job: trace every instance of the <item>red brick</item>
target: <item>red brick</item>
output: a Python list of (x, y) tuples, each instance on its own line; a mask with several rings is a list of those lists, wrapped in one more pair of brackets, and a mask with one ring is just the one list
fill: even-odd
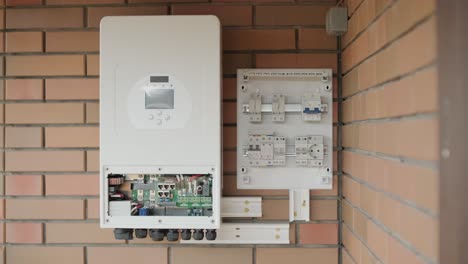
[(223, 73), (226, 74), (235, 74), (237, 73), (237, 69), (248, 68), (252, 68), (253, 66), (252, 55), (250, 54), (240, 54), (237, 53), (233, 54), (224, 54), (223, 57)]
[(39, 79), (13, 79), (5, 81), (5, 98), (8, 100), (41, 100), (44, 98), (43, 85), (43, 81)]
[(223, 104), (223, 123), (226, 124), (236, 124), (237, 120), (237, 105), (236, 103), (226, 102), (224, 103)]
[(85, 32), (46, 32), (46, 52), (61, 52), (84, 51), (99, 51), (99, 32), (91, 31)]
[(49, 243), (119, 243), (123, 243), (126, 241), (119, 240), (115, 240), (112, 229), (106, 228), (100, 228), (99, 223), (53, 223), (51, 222), (46, 224), (46, 242)]
[(174, 5), (172, 8), (172, 15), (213, 15), (217, 16), (220, 20), (223, 26), (248, 26), (252, 24), (252, 6), (248, 5), (187, 5)]
[(225, 173), (228, 172), (233, 172), (235, 173), (237, 169), (237, 161), (236, 152), (234, 151), (224, 151), (223, 154), (223, 170)]
[(144, 6), (140, 6), (138, 7), (92, 7), (88, 9), (88, 27), (99, 27), (100, 20), (105, 16), (119, 16), (140, 15), (167, 15), (167, 7), (163, 6), (150, 6), (152, 7)]
[(70, 147), (99, 147), (99, 127), (45, 127), (45, 143), (46, 147), (53, 147), (57, 148)]
[(6, 147), (13, 148), (18, 147), (16, 148), (27, 147), (43, 147), (43, 135), (41, 127), (5, 127), (5, 143)]
[(17, 28), (21, 29), (26, 28), (78, 28), (83, 26), (83, 8), (52, 8), (44, 9), (6, 9), (6, 28), (11, 29)]
[(302, 54), (294, 53), (277, 53), (273, 54), (265, 53), (260, 54), (256, 54), (256, 66), (259, 68), (331, 68), (335, 73), (337, 68), (337, 58), (336, 54), (330, 54), (300, 53)]
[(98, 219), (100, 218), (99, 213), (100, 215), (100, 199), (88, 199), (87, 202), (87, 219)]
[(19, 6), (36, 5), (42, 5), (42, 0), (6, 0), (5, 6)]
[(87, 67), (86, 65), (87, 70), (86, 74), (89, 76), (90, 75), (99, 75), (99, 55), (86, 55), (87, 59), (86, 61)]
[(43, 32), (6, 32), (6, 52), (43, 52)]
[(86, 154), (87, 165), (86, 170), (89, 171), (99, 171), (99, 151), (87, 151)]
[(42, 223), (18, 223), (13, 222), (9, 223), (6, 223), (6, 243), (42, 243), (43, 233)]
[(6, 217), (9, 219), (84, 219), (84, 205), (83, 200), (71, 200), (49, 199), (6, 199)]
[[(252, 257), (253, 253), (251, 248), (199, 248), (187, 247), (183, 248), (179, 247), (172, 248), (170, 263), (177, 264), (193, 263), (194, 264), (213, 263), (236, 264), (252, 264)], [(228, 258), (225, 256), (229, 256)]]
[(83, 55), (34, 55), (30, 56), (10, 56), (6, 57), (6, 75), (9, 76), (77, 76), (84, 75), (84, 68), (85, 68)]
[(27, 124), (50, 123), (83, 123), (84, 119), (84, 110), (83, 104), (79, 103), (18, 103), (14, 104), (7, 104), (5, 107), (5, 122), (9, 124)]
[(224, 78), (223, 81), (223, 99), (225, 100), (229, 100), (236, 99), (237, 97), (237, 82), (236, 78)]
[(327, 264), (336, 264), (338, 260), (338, 249), (334, 248), (257, 248), (256, 253), (256, 264), (281, 264), (288, 263), (292, 261), (296, 264), (310, 264), (312, 259), (314, 263)]
[(72, 79), (66, 78), (68, 79), (46, 79), (46, 99), (51, 100), (88, 100), (99, 99), (99, 78), (82, 78)]
[(81, 4), (85, 5), (102, 4), (120, 4), (125, 3), (125, 0), (47, 0), (47, 5), (75, 5)]
[(83, 247), (69, 246), (63, 247), (51, 246), (53, 247), (43, 246), (10, 246), (6, 248), (6, 263), (23, 264), (28, 264), (32, 263), (39, 264), (46, 264), (59, 263), (66, 259), (66, 264), (80, 264), (84, 263), (84, 251)]
[(324, 25), (326, 13), (330, 6), (324, 5), (260, 5), (256, 7), (255, 24), (263, 26), (289, 25), (293, 26), (302, 25)]
[(335, 200), (311, 200), (310, 203), (310, 219), (313, 220), (337, 220), (338, 216), (337, 215), (338, 209), (337, 201)]
[[(126, 264), (131, 263), (150, 264), (167, 264), (168, 256), (166, 247), (151, 248), (149, 247), (133, 247), (129, 248), (115, 247), (89, 247), (87, 252), (88, 260), (87, 264)], [(190, 262), (194, 263), (193, 260)]]
[(81, 151), (6, 151), (5, 164), (5, 171), (10, 171), (84, 171), (84, 153)]
[(274, 199), (276, 200), (263, 200), (262, 203), (262, 219), (267, 220), (285, 220), (289, 219), (289, 201), (287, 200), (278, 200)]
[(8, 100), (42, 100), (44, 96), (43, 93), (43, 81), (40, 79), (10, 79), (5, 81), (5, 98)]
[[(80, 175), (46, 175), (45, 180), (46, 188), (46, 195), (99, 195), (99, 175), (95, 174), (84, 174)], [(65, 186), (73, 186), (69, 188)]]
[(5, 191), (6, 195), (17, 195), (21, 196), (32, 195), (42, 195), (43, 191), (42, 175), (6, 175), (5, 178)]
[(337, 50), (337, 38), (333, 36), (328, 35), (324, 29), (299, 29), (299, 34), (298, 45), (300, 49), (324, 49)]
[(86, 106), (86, 123), (99, 123), (99, 104), (97, 103), (87, 103)]
[(223, 46), (224, 50), (280, 50), (295, 49), (295, 35), (294, 30), (288, 29), (228, 29), (223, 31)]
[(300, 224), (299, 227), (300, 237), (299, 244), (338, 244), (338, 224)]

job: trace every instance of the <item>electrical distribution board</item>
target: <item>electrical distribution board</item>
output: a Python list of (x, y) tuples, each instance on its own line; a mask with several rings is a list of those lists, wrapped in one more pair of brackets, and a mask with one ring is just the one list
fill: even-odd
[(332, 189), (333, 147), (332, 139), (333, 135), (333, 78), (331, 69), (296, 69), (292, 70), (272, 69), (240, 69), (237, 73), (237, 140), (238, 144), (237, 155), (237, 184), (239, 189)]
[(100, 86), (100, 159), (101, 181), (101, 228), (115, 228), (114, 232), (117, 239), (132, 239), (133, 228), (137, 237), (146, 237), (148, 233), (153, 240), (162, 240), (166, 235), (168, 240), (177, 240), (180, 233), (185, 240), (216, 239), (215, 230), (220, 227), (221, 181), (222, 172), (221, 161), (221, 111), (220, 24), (215, 16), (120, 16), (104, 18), (101, 23)]

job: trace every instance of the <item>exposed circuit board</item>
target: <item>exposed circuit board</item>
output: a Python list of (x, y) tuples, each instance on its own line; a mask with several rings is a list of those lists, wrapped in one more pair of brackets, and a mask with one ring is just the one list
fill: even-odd
[(122, 175), (109, 175), (108, 179), (109, 187), (110, 215), (121, 215), (144, 216), (154, 215), (163, 216), (212, 216), (212, 175), (208, 174), (189, 175), (183, 174), (174, 175), (144, 174), (132, 174)]

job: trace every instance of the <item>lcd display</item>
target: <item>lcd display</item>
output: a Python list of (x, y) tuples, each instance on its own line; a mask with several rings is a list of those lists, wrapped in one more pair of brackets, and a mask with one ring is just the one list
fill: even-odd
[(167, 76), (150, 76), (150, 82), (152, 83), (156, 83), (169, 82), (169, 77)]
[(172, 89), (150, 89), (145, 92), (145, 108), (148, 109), (174, 109), (174, 90)]

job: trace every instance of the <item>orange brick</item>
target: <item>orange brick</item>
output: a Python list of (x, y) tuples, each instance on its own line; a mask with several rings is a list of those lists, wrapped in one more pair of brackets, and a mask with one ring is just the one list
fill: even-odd
[(100, 4), (116, 4), (123, 3), (126, 1), (124, 0), (47, 0), (47, 5), (70, 5), (81, 4), (85, 5)]
[(99, 32), (95, 31), (89, 31), (85, 32), (46, 32), (46, 52), (56, 52), (79, 51), (99, 51)]
[(48, 199), (6, 199), (6, 217), (9, 219), (84, 219), (84, 205), (83, 200), (70, 200)]
[(46, 99), (51, 100), (86, 100), (99, 99), (99, 78), (82, 78), (72, 79), (66, 78), (68, 79), (46, 79)]
[(310, 263), (312, 259), (315, 263), (326, 264), (336, 264), (338, 260), (338, 249), (334, 248), (257, 248), (256, 253), (256, 264), (278, 264), (291, 262), (292, 258), (295, 264), (303, 264)]
[(86, 123), (99, 123), (99, 104), (97, 103), (87, 103), (86, 106)]
[(114, 247), (89, 247), (87, 253), (88, 251), (88, 264), (118, 264), (137, 263), (146, 264), (144, 263), (161, 264), (166, 264), (168, 256), (167, 253), (167, 248), (163, 247), (154, 248), (144, 247), (134, 247), (130, 248)]
[(78, 28), (83, 26), (83, 8), (56, 8), (44, 9), (8, 9), (6, 12), (6, 28), (11, 29), (17, 28), (21, 29), (26, 28)]
[(289, 219), (289, 201), (287, 200), (278, 200), (274, 199), (276, 200), (263, 200), (262, 203), (262, 219), (267, 220), (285, 220)]
[(230, 5), (226, 6), (220, 5), (174, 5), (172, 8), (172, 15), (213, 15), (217, 16), (220, 20), (223, 26), (248, 26), (252, 24), (252, 6), (248, 5)]
[(299, 34), (298, 45), (300, 49), (324, 49), (337, 50), (337, 38), (332, 36), (328, 35), (324, 29), (299, 29)]
[(42, 0), (6, 0), (5, 6), (18, 6), (35, 5), (42, 5)]
[(253, 254), (251, 248), (197, 248), (187, 247), (183, 248), (179, 247), (172, 248), (170, 263), (177, 264), (193, 263), (194, 264), (214, 263), (235, 264), (247, 264), (252, 263), (252, 258)]
[(98, 199), (88, 199), (87, 202), (87, 219), (98, 219), (100, 218), (99, 213), (100, 215), (100, 200)]
[(262, 5), (256, 7), (255, 24), (263, 26), (289, 25), (293, 26), (302, 25), (324, 25), (326, 13), (330, 6), (322, 5), (296, 5), (292, 6), (278, 5)]
[(86, 154), (87, 165), (86, 170), (89, 171), (99, 171), (99, 151), (87, 151)]
[(146, 6), (141, 6), (139, 7), (92, 7), (88, 9), (88, 27), (99, 27), (100, 20), (105, 16), (119, 16), (140, 15), (167, 15), (167, 7), (163, 6), (154, 6), (150, 7)]
[(50, 123), (82, 123), (84, 118), (83, 104), (79, 103), (17, 103), (15, 104), (6, 104), (5, 109), (5, 122), (9, 124), (27, 124)]
[(43, 100), (43, 81), (40, 79), (10, 79), (5, 81), (5, 98), (8, 100)]
[(280, 50), (295, 49), (295, 35), (294, 30), (288, 29), (231, 29), (223, 30), (223, 50)]
[(6, 195), (16, 195), (20, 196), (33, 195), (42, 195), (43, 191), (42, 176), (40, 175), (6, 175), (5, 178), (5, 191)]
[(313, 220), (337, 220), (337, 215), (338, 207), (337, 200), (311, 200), (310, 203), (310, 219)]
[(46, 147), (58, 147), (56, 148), (65, 147), (99, 147), (99, 127), (45, 127), (45, 143)]
[[(95, 174), (84, 174), (80, 175), (46, 175), (45, 179), (46, 189), (46, 195), (99, 195), (99, 175)], [(74, 186), (68, 189), (66, 186)]]
[(43, 32), (6, 32), (6, 52), (43, 52), (43, 42), (42, 38)]
[(42, 243), (43, 233), (42, 223), (16, 223), (12, 222), (10, 223), (6, 223), (6, 243)]
[(337, 66), (337, 58), (336, 54), (324, 54), (306, 53), (302, 54), (292, 53), (282, 53), (270, 54), (266, 53), (264, 54), (256, 54), (256, 66), (259, 68), (329, 68), (333, 69), (333, 72), (336, 72)]
[(11, 246), (6, 248), (6, 263), (25, 264), (35, 263), (36, 264), (49, 264), (66, 259), (67, 264), (80, 264), (84, 263), (84, 251), (83, 247), (69, 246), (65, 247), (61, 247), (31, 246)]
[(83, 171), (84, 167), (84, 157), (83, 152), (79, 151), (6, 151), (5, 164), (5, 170), (10, 171)]
[(42, 147), (43, 143), (42, 136), (43, 138), (42, 128), (38, 127), (5, 127), (5, 137), (6, 147), (13, 148), (18, 147), (16, 148), (27, 147)]
[(253, 67), (252, 56), (251, 54), (239, 54), (235, 53), (237, 54), (224, 54), (223, 57), (223, 73), (226, 74), (235, 74), (237, 73), (237, 69), (246, 68), (251, 68)]
[(46, 223), (46, 242), (49, 243), (122, 243), (125, 241), (119, 240), (114, 240), (113, 229), (106, 229), (100, 228), (99, 223)]
[(299, 244), (338, 244), (338, 224), (310, 224), (300, 224), (299, 227)]
[(99, 55), (87, 55), (86, 66), (87, 69), (86, 74), (89, 75), (99, 75)]
[(84, 57), (81, 55), (34, 55), (32, 56), (10, 56), (6, 57), (6, 64), (7, 68), (6, 73), (7, 76), (74, 76), (84, 75)]

